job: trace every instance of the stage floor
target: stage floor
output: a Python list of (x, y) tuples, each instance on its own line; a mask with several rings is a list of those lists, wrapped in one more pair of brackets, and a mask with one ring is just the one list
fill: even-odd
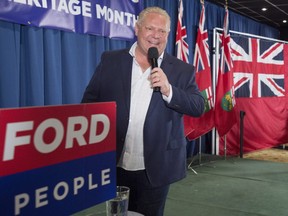
[[(218, 216), (269, 216), (273, 215), (282, 216), (287, 216), (288, 190), (288, 168), (287, 163), (283, 163), (267, 161), (263, 161), (244, 158), (225, 158), (227, 159), (213, 157), (208, 163), (192, 166), (193, 169), (197, 174), (190, 169), (188, 169), (186, 178), (176, 183), (172, 184), (169, 192), (165, 210), (165, 216), (189, 216), (193, 215), (198, 216), (209, 216), (213, 215)], [(105, 215), (105, 204), (103, 203), (98, 205), (77, 213), (75, 216), (82, 216)]]

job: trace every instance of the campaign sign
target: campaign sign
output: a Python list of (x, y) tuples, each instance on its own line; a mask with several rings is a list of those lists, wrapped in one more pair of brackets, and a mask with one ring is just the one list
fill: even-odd
[(116, 105), (113, 101), (106, 103), (97, 103), (74, 105), (53, 106), (7, 109), (0, 109), (0, 215), (69, 215), (107, 200), (115, 196), (116, 180), (116, 144)]

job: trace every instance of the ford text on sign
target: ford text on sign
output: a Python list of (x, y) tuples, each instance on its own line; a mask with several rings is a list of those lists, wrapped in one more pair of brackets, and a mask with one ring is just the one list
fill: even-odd
[(68, 215), (104, 201), (111, 198), (115, 195), (116, 177), (115, 145), (116, 123), (116, 105), (114, 102), (100, 103), (62, 106), (51, 106), (16, 109), (0, 109), (0, 191), (0, 215)]

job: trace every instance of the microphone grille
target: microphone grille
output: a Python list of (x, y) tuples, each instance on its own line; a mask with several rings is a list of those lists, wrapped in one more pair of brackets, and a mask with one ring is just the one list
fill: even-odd
[(156, 60), (159, 56), (158, 49), (155, 47), (150, 47), (148, 50), (148, 57), (149, 59), (156, 58)]

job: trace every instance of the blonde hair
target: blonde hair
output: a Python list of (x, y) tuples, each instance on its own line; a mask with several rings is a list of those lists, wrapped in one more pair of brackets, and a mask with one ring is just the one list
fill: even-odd
[(156, 13), (161, 15), (165, 17), (167, 21), (167, 30), (170, 31), (171, 20), (169, 15), (166, 11), (159, 7), (153, 6), (155, 7), (148, 7), (141, 11), (138, 18), (137, 23), (139, 25), (141, 25), (144, 21), (147, 15), (147, 14), (152, 13)]

